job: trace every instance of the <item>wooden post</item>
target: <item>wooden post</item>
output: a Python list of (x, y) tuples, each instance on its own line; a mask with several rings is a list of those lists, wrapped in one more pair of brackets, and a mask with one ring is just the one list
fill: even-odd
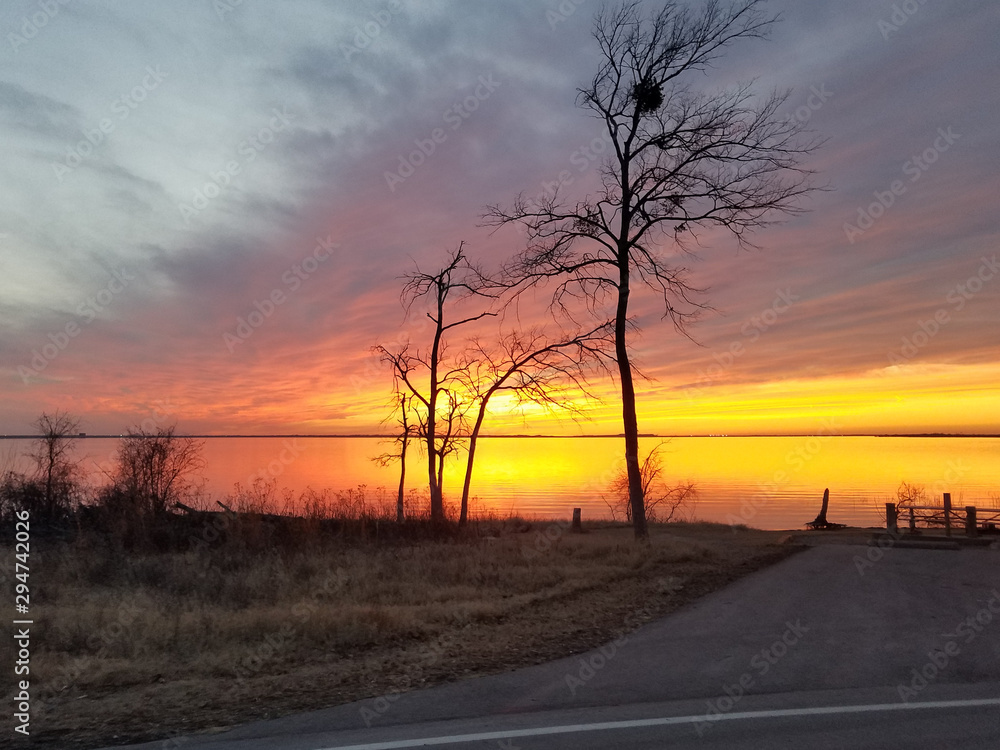
[(573, 513), (571, 531), (577, 533), (582, 533), (582, 508), (574, 508)]
[(951, 524), (951, 497), (950, 493), (944, 493), (943, 497), (945, 528), (946, 536), (950, 537), (952, 535)]
[(886, 517), (887, 531), (893, 535), (897, 535), (898, 533), (897, 511), (896, 504), (891, 502), (886, 504)]
[(966, 506), (966, 534), (970, 537), (977, 537), (977, 510), (975, 506)]
[(911, 534), (916, 534), (915, 513), (912, 507), (909, 510), (909, 530)]

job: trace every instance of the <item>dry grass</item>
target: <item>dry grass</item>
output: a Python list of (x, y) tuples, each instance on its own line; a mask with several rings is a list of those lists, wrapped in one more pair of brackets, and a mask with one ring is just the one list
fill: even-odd
[[(263, 551), (228, 538), (184, 552), (138, 554), (112, 549), (94, 537), (54, 545), (33, 556), (33, 613), (36, 623), (32, 666), (36, 740), (78, 738), (81, 747), (161, 736), (171, 728), (202, 728), (376, 695), (401, 685), (416, 686), (553, 658), (599, 644), (621, 630), (628, 614), (641, 608), (642, 620), (657, 616), (748, 571), (787, 554), (769, 533), (692, 524), (655, 527), (650, 547), (635, 545), (629, 529), (619, 526), (594, 527), (580, 536), (557, 524), (484, 523), (466, 537), (437, 541), (349, 544), (314, 533), (282, 548)], [(463, 644), (429, 664), (415, 656), (443, 638)]]

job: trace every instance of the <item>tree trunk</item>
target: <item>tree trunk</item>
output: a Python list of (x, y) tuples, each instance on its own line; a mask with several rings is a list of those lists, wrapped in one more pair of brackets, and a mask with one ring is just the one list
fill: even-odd
[(468, 520), (468, 503), (473, 467), (473, 463), (475, 454), (477, 439), (477, 435), (473, 434), (470, 438), (469, 449), (461, 502), (459, 522), (460, 527), (465, 526)]
[(440, 354), (440, 343), (443, 331), (442, 326), (444, 301), (440, 289), (438, 290), (436, 328), (430, 358), (430, 390), (428, 396), (428, 406), (426, 435), (431, 518), (432, 523), (443, 523), (444, 519), (443, 502), (441, 484), (436, 471), (437, 450), (436, 445), (436, 428), (438, 388), (438, 362)]
[(629, 499), (635, 538), (642, 541), (648, 537), (642, 479), (638, 456), (638, 431), (634, 385), (627, 348), (626, 331), (628, 308), (629, 287), (628, 254), (626, 249), (622, 254), (615, 326), (615, 339), (616, 355), (621, 385), (624, 435), (625, 439), (625, 456), (629, 490)]
[(445, 458), (444, 454), (440, 453), (437, 464), (436, 487), (438, 494), (438, 498), (440, 509), (440, 520), (444, 521), (443, 498), (443, 478)]
[[(432, 392), (428, 411), (426, 435), (428, 471), (428, 479), (430, 495), (431, 522), (438, 523), (443, 522), (443, 503), (440, 486), (437, 480), (437, 473), (436, 469), (437, 459), (435, 425), (435, 419), (431, 410), (436, 409), (436, 399)], [(432, 387), (436, 389), (436, 381)]]
[(465, 477), (464, 481), (459, 522), (459, 526), (463, 526), (467, 523), (468, 517), (468, 502), (472, 477), (474, 460), (479, 432), (485, 417), (486, 404), (493, 391), (491, 389), (486, 395), (480, 406), (476, 422), (470, 436), (468, 455)]
[(405, 484), (406, 462), (406, 456), (408, 444), (408, 434), (404, 432), (401, 443), (400, 458), (400, 474), (396, 509), (397, 523), (403, 523), (404, 519), (404, 496)]

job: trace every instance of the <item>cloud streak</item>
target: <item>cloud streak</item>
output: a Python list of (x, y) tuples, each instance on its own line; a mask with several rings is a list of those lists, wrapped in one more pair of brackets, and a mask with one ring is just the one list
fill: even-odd
[[(494, 269), (524, 241), (514, 232), (489, 233), (477, 224), (485, 205), (539, 194), (558, 183), (567, 200), (582, 197), (598, 179), (600, 130), (573, 102), (598, 61), (589, 33), (595, 7), (584, 1), (566, 15), (557, 3), (514, 2), (471, 11), (461, 2), (332, 5), (305, 0), (274, 6), (244, 2), (218, 14), (207, 4), (180, 12), (146, 1), (107, 9), (82, 0), (65, 6), (26, 44), (6, 49), (0, 84), (0, 128), (9, 151), (0, 172), (0, 316), (0, 433), (24, 432), (42, 409), (67, 408), (82, 415), (90, 431), (116, 432), (168, 396), (184, 429), (212, 432), (356, 432), (377, 430), (390, 379), (373, 371), (369, 347), (413, 328), (398, 305), (399, 276), (417, 265), (430, 268), (463, 239), (476, 259)], [(922, 5), (900, 24), (891, 2), (830, 4), (784, 0), (770, 4), (783, 18), (768, 42), (737, 45), (699, 85), (721, 88), (755, 76), (758, 90), (791, 88), (786, 116), (800, 118), (827, 143), (809, 162), (829, 189), (808, 201), (809, 212), (758, 234), (759, 251), (737, 252), (724, 234), (707, 231), (688, 267), (713, 308), (684, 339), (661, 321), (655, 296), (636, 294), (635, 311), (644, 331), (633, 343), (649, 382), (640, 409), (644, 430), (671, 432), (674, 425), (716, 431), (729, 417), (763, 431), (807, 424), (786, 416), (855, 404), (859, 429), (891, 430), (920, 424), (973, 430), (1000, 417), (1000, 402), (990, 382), (997, 355), (1000, 279), (984, 279), (968, 298), (958, 292), (998, 251), (994, 180), (1000, 165), (1000, 92), (994, 84), (1000, 19), (992, 1)], [(890, 360), (943, 309), (949, 318), (901, 367)], [(122, 268), (133, 278), (96, 310), (80, 311)], [(62, 179), (52, 171), (97, 130), (102, 137)], [(17, 29), (38, 5), (23, 1), (4, 10), (5, 28)], [(783, 289), (795, 299), (766, 326), (754, 325)], [(614, 426), (614, 408), (605, 407), (591, 425), (555, 427), (572, 432)], [(938, 400), (953, 397), (977, 412), (946, 416)], [(893, 389), (906, 396), (908, 407), (886, 407)], [(498, 424), (521, 432), (524, 425), (500, 415)], [(942, 131), (959, 135), (940, 149)], [(859, 209), (872, 221), (861, 232)]]

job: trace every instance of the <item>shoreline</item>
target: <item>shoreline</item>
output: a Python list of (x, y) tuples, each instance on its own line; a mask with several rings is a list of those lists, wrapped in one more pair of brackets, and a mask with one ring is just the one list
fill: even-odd
[[(1000, 439), (1000, 434), (960, 433), (848, 433), (831, 436), (827, 433), (719, 434), (674, 434), (640, 433), (637, 437), (648, 439), (726, 439), (811, 437), (878, 438), (963, 439), (967, 438)], [(282, 433), (252, 434), (235, 433), (231, 434), (178, 434), (177, 438), (212, 439), (370, 439), (395, 440), (397, 436), (392, 434), (360, 433), (338, 434)], [(529, 434), (491, 435), (480, 435), (479, 439), (623, 439), (624, 434), (595, 434), (575, 435)], [(75, 440), (102, 439), (121, 439), (124, 434), (82, 434), (71, 437)], [(0, 440), (38, 440), (38, 435), (15, 434), (11, 435), (0, 435)]]

